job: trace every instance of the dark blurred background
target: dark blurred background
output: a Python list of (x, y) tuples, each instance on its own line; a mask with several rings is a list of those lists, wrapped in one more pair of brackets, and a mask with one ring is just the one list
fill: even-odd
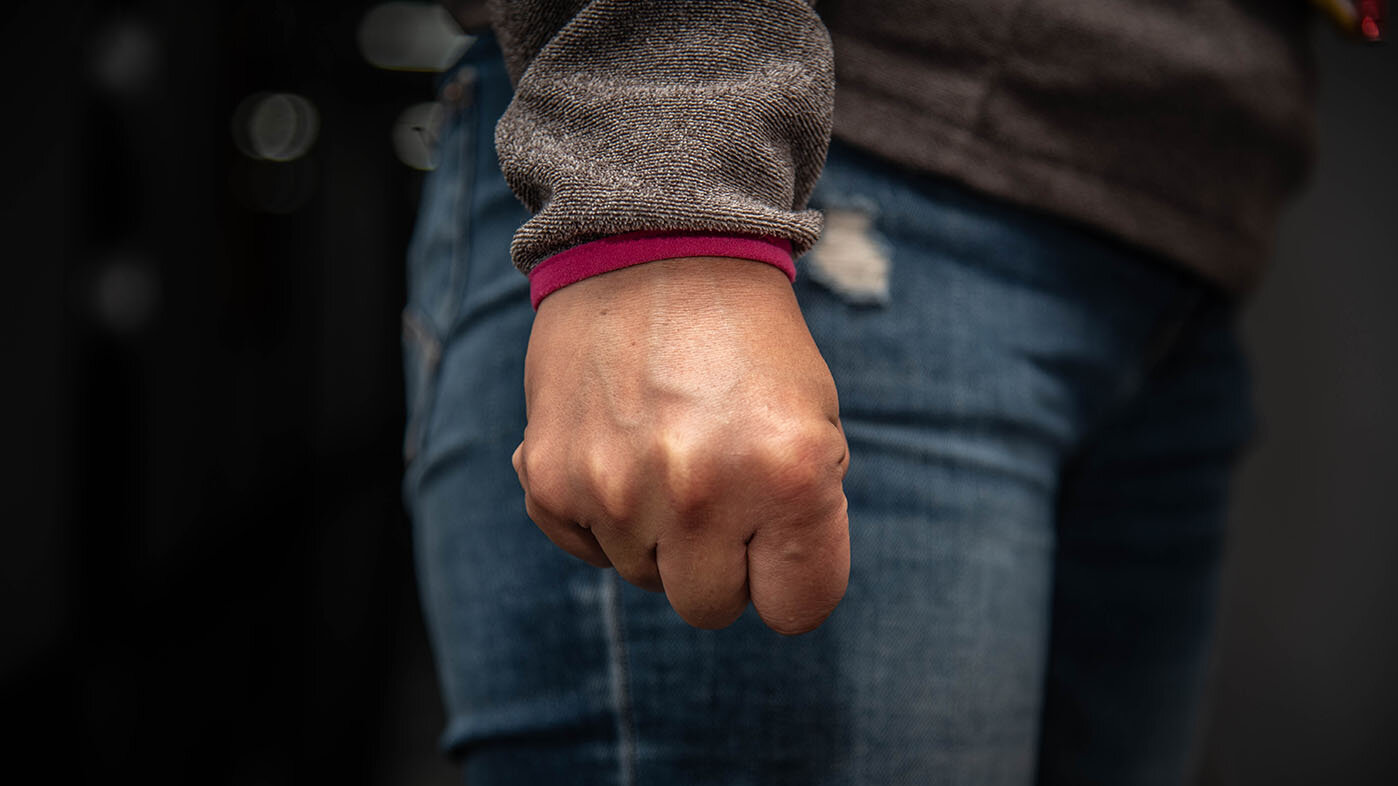
[[(280, 784), (441, 784), (456, 778), (434, 747), (442, 717), (412, 578), (409, 530), (398, 499), (402, 402), (398, 344), (404, 253), (429, 152), (434, 73), (464, 42), (430, 6), (400, 2), (137, 2), (8, 3), (1, 9), (5, 92), (4, 240), (3, 377), (6, 478), (0, 545), (0, 708), (20, 733), (6, 734), (7, 771), (38, 763), (50, 782), (99, 782), (127, 773), (145, 783)], [(1311, 187), (1285, 218), (1274, 272), (1249, 309), (1246, 327), (1259, 383), (1263, 436), (1241, 472), (1213, 692), (1203, 737), (1200, 784), (1398, 784), (1398, 288), (1398, 59), (1393, 48), (1354, 46), (1316, 25), (1321, 68), (1320, 162)]]

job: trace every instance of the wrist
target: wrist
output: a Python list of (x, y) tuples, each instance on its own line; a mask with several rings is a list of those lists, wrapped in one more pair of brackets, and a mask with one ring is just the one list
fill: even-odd
[(532, 304), (536, 310), (544, 298), (558, 290), (591, 277), (649, 262), (684, 258), (717, 257), (748, 260), (768, 264), (781, 270), (789, 281), (794, 281), (795, 273), (790, 241), (780, 238), (751, 235), (695, 232), (634, 232), (600, 239), (574, 247), (546, 259), (529, 272)]

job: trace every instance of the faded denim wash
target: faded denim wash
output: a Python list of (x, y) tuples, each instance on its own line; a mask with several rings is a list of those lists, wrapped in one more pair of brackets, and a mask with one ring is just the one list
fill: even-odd
[(443, 82), (454, 86), (410, 255), (410, 302), (404, 316), (409, 415), (405, 493), (414, 521), (419, 582), (449, 718), (442, 744), (462, 758), (470, 786), (497, 784), (1180, 784), (1185, 777), (1208, 656), (1230, 466), (1251, 431), (1248, 379), (1234, 337), (1233, 306), (1204, 283), (1091, 231), (981, 197), (949, 182), (907, 175), (837, 143), (817, 192), (817, 206), (866, 215), (860, 230), (890, 264), (887, 292), (871, 299), (800, 273), (795, 287), (806, 318), (838, 385), (853, 464), (847, 478), (853, 559), (848, 595), (827, 623), (811, 634), (786, 639), (766, 629), (751, 611), (726, 631), (708, 632), (687, 627), (660, 596), (639, 590), (556, 549), (528, 520), (509, 458), (524, 430), (522, 364), (532, 317), (527, 283), (507, 258), (511, 233), (526, 217), (496, 169), (491, 129), (511, 97), (497, 50), (487, 36)]

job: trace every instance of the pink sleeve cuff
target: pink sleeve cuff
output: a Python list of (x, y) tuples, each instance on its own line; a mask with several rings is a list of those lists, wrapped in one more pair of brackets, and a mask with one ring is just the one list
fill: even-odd
[(529, 272), (531, 303), (535, 309), (548, 294), (580, 280), (633, 265), (659, 260), (698, 256), (739, 258), (768, 263), (780, 269), (794, 282), (795, 275), (791, 243), (783, 238), (692, 232), (633, 232), (600, 239), (565, 250), (541, 262)]

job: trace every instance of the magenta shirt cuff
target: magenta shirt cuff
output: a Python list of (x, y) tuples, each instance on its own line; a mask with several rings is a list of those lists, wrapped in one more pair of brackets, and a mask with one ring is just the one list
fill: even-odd
[(637, 264), (667, 259), (702, 256), (738, 258), (767, 263), (779, 268), (794, 282), (795, 275), (791, 243), (786, 239), (762, 236), (689, 232), (633, 232), (600, 239), (568, 249), (544, 260), (530, 271), (531, 302), (535, 310), (546, 296), (559, 289), (586, 278)]

